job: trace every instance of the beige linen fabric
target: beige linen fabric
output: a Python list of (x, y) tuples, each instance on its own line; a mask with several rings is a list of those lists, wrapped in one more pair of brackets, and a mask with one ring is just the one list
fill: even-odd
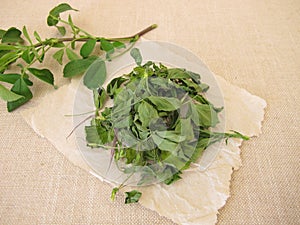
[[(300, 16), (300, 2), (291, 0), (263, 1), (254, 0), (186, 1), (103, 1), (95, 0), (85, 2), (67, 1), (76, 8), (80, 9), (79, 13), (74, 14), (74, 22), (95, 34), (107, 36), (117, 36), (131, 34), (153, 23), (159, 24), (159, 28), (145, 36), (149, 39), (168, 41), (192, 50), (196, 54), (208, 65), (213, 72), (265, 99), (268, 103), (262, 135), (242, 145), (242, 168), (234, 173), (231, 190), (231, 197), (218, 216), (219, 224), (300, 224), (300, 197), (298, 193), (300, 186), (299, 164), (300, 160), (299, 122), (300, 100), (300, 32), (299, 28)], [(37, 136), (21, 117), (18, 111), (6, 114), (5, 105), (2, 101), (0, 107), (0, 224), (173, 224), (169, 220), (137, 204), (124, 206), (121, 199), (112, 204), (107, 198), (110, 193), (110, 186), (101, 184), (94, 177), (74, 166), (60, 154), (45, 140)], [(20, 27), (27, 25), (30, 33), (37, 29), (43, 37), (57, 34), (56, 30), (45, 27), (45, 19), (48, 11), (60, 1), (13, 1), (1, 0), (0, 27), (6, 29), (12, 26)], [(36, 98), (53, 89), (36, 81), (33, 90)], [(60, 86), (67, 81), (61, 79), (61, 68), (55, 67), (57, 83)], [(55, 63), (49, 58), (48, 65)], [(32, 101), (29, 106), (37, 104)]]

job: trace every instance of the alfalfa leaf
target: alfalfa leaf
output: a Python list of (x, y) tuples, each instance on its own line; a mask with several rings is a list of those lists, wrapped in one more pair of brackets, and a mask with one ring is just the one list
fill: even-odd
[(47, 22), (48, 26), (55, 26), (59, 21), (60, 13), (70, 10), (78, 11), (70, 6), (70, 5), (66, 3), (62, 3), (55, 7), (50, 11), (48, 16), (47, 18)]
[(24, 104), (29, 101), (32, 97), (33, 96), (30, 90), (27, 85), (23, 79), (24, 78), (21, 78), (16, 81), (11, 90), (13, 92), (19, 95), (25, 96), (23, 97), (25, 98), (21, 98), (14, 101), (11, 101), (7, 102), (7, 108), (9, 112), (10, 112)]
[(114, 45), (110, 42), (103, 38), (101, 38), (100, 41), (101, 45), (100, 46), (102, 50), (103, 50), (108, 54), (112, 54), (114, 51)]
[(5, 101), (15, 101), (19, 99), (24, 98), (24, 96), (17, 94), (11, 91), (1, 84), (0, 85), (0, 98), (4, 100)]
[(156, 118), (159, 118), (157, 110), (150, 104), (145, 101), (144, 101), (139, 104), (138, 109), (139, 120), (140, 120), (143, 126), (144, 127), (148, 127), (150, 123), (150, 121)]
[(43, 81), (52, 85), (54, 85), (54, 77), (51, 71), (47, 69), (28, 68), (28, 69), (30, 72), (31, 73), (38, 78)]
[(181, 105), (181, 103), (179, 99), (172, 97), (166, 97), (154, 96), (150, 96), (146, 99), (148, 99), (155, 105), (157, 110), (164, 111), (173, 111), (179, 109)]
[(129, 192), (125, 192), (125, 204), (135, 203), (139, 201), (139, 200), (142, 195), (142, 193), (136, 190), (133, 190)]
[(68, 48), (66, 48), (66, 52), (67, 56), (70, 61), (78, 59), (80, 59), (80, 58), (75, 52)]
[(91, 39), (89, 40), (83, 44), (80, 50), (80, 55), (84, 58), (88, 57), (92, 52), (95, 46), (96, 42), (96, 40), (95, 39)]
[(62, 62), (64, 53), (64, 49), (61, 49), (59, 50), (53, 54), (53, 58), (61, 65), (62, 65)]
[(90, 65), (85, 74), (83, 80), (84, 85), (88, 88), (92, 90), (97, 88), (101, 87), (104, 82), (106, 78), (106, 66), (104, 61), (99, 59), (97, 60), (96, 60)]
[(90, 56), (90, 57), (83, 59), (76, 59), (71, 61), (66, 64), (63, 70), (63, 76), (66, 77), (72, 77), (74, 76), (83, 74), (96, 59), (98, 59), (98, 57), (96, 56)]
[(63, 26), (56, 26), (57, 29), (62, 36), (64, 36), (66, 33), (66, 28)]
[(22, 32), (16, 28), (14, 27), (12, 27), (8, 29), (3, 35), (2, 39), (2, 43), (14, 43), (21, 42), (24, 40), (21, 37)]
[(141, 66), (142, 61), (142, 57), (140, 52), (138, 48), (133, 48), (130, 52), (130, 54), (134, 59), (137, 65), (140, 66)]

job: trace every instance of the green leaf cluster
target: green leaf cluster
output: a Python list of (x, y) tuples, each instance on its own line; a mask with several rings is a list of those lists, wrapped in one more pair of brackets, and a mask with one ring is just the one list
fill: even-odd
[(134, 203), (138, 202), (142, 194), (142, 193), (136, 190), (132, 190), (134, 191), (126, 192), (125, 191), (126, 196), (125, 200), (125, 204)]
[[(247, 139), (242, 135), (236, 132), (230, 133), (217, 133), (210, 130), (219, 123), (218, 114), (221, 109), (214, 107), (205, 97), (205, 92), (209, 87), (201, 82), (200, 75), (180, 68), (168, 68), (161, 64), (156, 64), (150, 61), (142, 65), (142, 58), (138, 49), (134, 49), (130, 52), (137, 64), (131, 73), (115, 78), (107, 85), (106, 90), (102, 87), (94, 94), (94, 99), (97, 115), (92, 121), (90, 126), (86, 126), (86, 140), (89, 147), (101, 147), (105, 149), (113, 149), (114, 159), (120, 170), (129, 176), (137, 172), (141, 173), (140, 185), (149, 184), (156, 181), (163, 182), (168, 185), (180, 179), (180, 174), (199, 158), (204, 150), (210, 145), (218, 141), (233, 137)], [(138, 195), (134, 193), (126, 193), (126, 203), (135, 202)], [(112, 107), (106, 108), (104, 103), (109, 98), (113, 99), (114, 103)]]
[[(71, 15), (68, 15), (67, 21), (62, 18), (65, 12), (79, 11), (66, 3), (61, 3), (53, 8), (49, 13), (47, 17), (47, 26), (56, 27), (61, 37), (57, 38), (56, 37), (43, 39), (39, 33), (35, 30), (31, 36), (25, 26), (20, 30), (14, 26), (6, 30), (0, 29), (0, 82), (12, 84), (11, 89), (5, 84), (0, 83), (0, 98), (7, 102), (8, 111), (14, 110), (30, 100), (33, 96), (29, 87), (33, 84), (29, 76), (34, 76), (43, 81), (51, 85), (55, 86), (54, 75), (48, 68), (43, 68), (35, 64), (39, 63), (42, 64), (50, 49), (54, 50), (52, 55), (53, 59), (57, 61), (59, 65), (63, 66), (63, 76), (67, 78), (84, 74), (84, 84), (93, 91), (102, 85), (106, 78), (106, 70), (105, 61), (110, 60), (124, 53), (127, 49), (126, 43), (131, 43), (132, 47), (139, 37), (145, 33), (155, 28), (155, 26), (149, 27), (152, 29), (147, 28), (136, 35), (128, 36), (130, 37), (108, 39), (104, 37), (98, 37), (91, 34), (74, 24)], [(13, 74), (8, 72), (14, 63), (20, 68), (20, 72)], [(94, 54), (97, 48), (106, 54), (104, 58)], [(75, 45), (79, 42), (83, 42), (78, 51)], [(72, 37), (64, 37), (67, 33), (71, 33)]]

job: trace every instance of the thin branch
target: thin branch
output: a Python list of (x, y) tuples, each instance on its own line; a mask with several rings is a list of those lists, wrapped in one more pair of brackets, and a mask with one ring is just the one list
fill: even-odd
[(139, 38), (149, 32), (156, 28), (157, 28), (157, 24), (152, 24), (152, 25), (142, 30), (134, 35), (126, 37), (116, 38), (107, 38), (105, 39), (110, 40), (112, 41), (117, 40), (128, 39)]
[(66, 138), (67, 139), (72, 135), (77, 128), (89, 119), (95, 116), (93, 115), (91, 115), (89, 116), (82, 121), (73, 128), (71, 132), (70, 132)]
[[(142, 36), (156, 28), (158, 27), (156, 26), (158, 25), (154, 24), (150, 26), (131, 36), (115, 38), (105, 38), (106, 40), (111, 41), (127, 41), (133, 39), (138, 39)], [(66, 37), (68, 38), (59, 38), (55, 40), (59, 43), (63, 42), (67, 42), (74, 41), (74, 40), (80, 42), (85, 42), (91, 39), (86, 37), (78, 38)], [(38, 43), (33, 46), (35, 47), (39, 47), (43, 45), (45, 43)], [(98, 43), (100, 40), (100, 38), (97, 38)]]

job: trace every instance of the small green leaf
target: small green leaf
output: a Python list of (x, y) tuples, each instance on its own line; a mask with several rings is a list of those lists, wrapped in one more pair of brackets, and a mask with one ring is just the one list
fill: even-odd
[[(2, 81), (8, 83), (14, 84), (21, 76), (20, 74), (0, 74), (0, 81)], [(28, 86), (32, 86), (33, 83), (28, 79), (29, 78), (24, 76), (23, 78), (25, 82)]]
[(217, 113), (216, 112), (213, 108), (212, 106), (205, 104), (191, 104), (190, 107), (191, 112), (189, 113), (192, 113), (191, 118), (195, 123), (195, 124), (199, 126), (210, 127), (214, 127), (219, 122)]
[(152, 120), (159, 117), (157, 111), (153, 106), (148, 103), (144, 101), (138, 106), (138, 112), (139, 118), (142, 123), (142, 124), (144, 127), (148, 127), (151, 121)]
[(95, 46), (96, 42), (96, 40), (95, 39), (91, 39), (89, 40), (83, 44), (80, 50), (80, 54), (83, 58), (87, 58), (92, 52)]
[(179, 109), (181, 105), (181, 103), (179, 99), (172, 97), (164, 97), (154, 96), (150, 96), (146, 99), (148, 99), (156, 106), (157, 110), (166, 111), (173, 111)]
[(164, 131), (156, 131), (155, 133), (162, 138), (170, 140), (170, 141), (178, 143), (183, 141), (186, 140), (186, 136), (182, 136), (185, 134), (182, 135), (178, 132), (171, 130), (166, 130)]
[(88, 146), (93, 147), (97, 147), (110, 142), (113, 140), (114, 136), (114, 130), (109, 127), (105, 127), (100, 124), (96, 125), (89, 126), (85, 126), (86, 141), (87, 141)]
[(69, 4), (65, 3), (61, 3), (63, 4), (60, 4), (52, 9), (49, 13), (48, 17), (47, 18), (47, 22), (48, 26), (55, 26), (58, 22), (59, 21), (58, 19), (60, 15), (60, 13), (70, 10), (79, 11), (77, 10), (72, 8)]
[(193, 91), (191, 92), (196, 92), (198, 93), (202, 91), (202, 90), (199, 85), (200, 84), (198, 84), (193, 81), (189, 79), (181, 79), (181, 82), (183, 82), (185, 86), (189, 88), (189, 90)]
[(99, 59), (95, 61), (94, 61), (87, 70), (83, 80), (85, 86), (89, 88), (90, 89), (95, 89), (101, 87), (106, 79), (106, 66), (104, 61)]
[(25, 83), (29, 86), (32, 86), (33, 84), (34, 83), (30, 80), (26, 78), (24, 78)]
[(99, 89), (100, 91), (103, 89), (100, 90), (100, 88), (98, 89), (94, 89), (93, 92), (94, 105), (98, 111), (99, 107), (100, 109), (100, 95), (98, 91)]
[(186, 71), (186, 70), (178, 68), (172, 68), (168, 69), (168, 78), (173, 79), (179, 79), (190, 78), (190, 76)]
[(102, 50), (103, 50), (108, 54), (112, 54), (114, 51), (114, 47), (112, 43), (103, 38), (101, 38), (100, 41), (101, 45), (100, 46)]
[(71, 48), (74, 50), (76, 46), (76, 42), (74, 41), (72, 41), (71, 44)]
[(101, 109), (104, 105), (106, 101), (108, 96), (104, 88), (99, 88), (98, 90), (96, 89), (93, 90), (94, 106), (95, 104), (96, 109)]
[(4, 100), (5, 101), (15, 101), (19, 99), (24, 98), (24, 96), (17, 94), (7, 89), (7, 88), (0, 84), (0, 98)]
[(35, 76), (43, 81), (52, 85), (54, 85), (54, 79), (53, 75), (50, 70), (46, 69), (40, 69), (32, 68), (28, 68), (29, 71)]
[[(184, 154), (183, 157), (183, 158), (177, 155), (182, 153), (182, 150), (180, 150), (181, 147), (179, 145), (177, 148), (172, 150), (171, 153), (173, 153), (169, 155), (164, 159), (164, 163), (169, 164), (167, 165), (172, 165), (172, 167), (176, 168), (177, 172), (178, 171), (186, 169), (187, 163), (189, 160), (189, 158), (185, 158)], [(164, 176), (164, 181), (166, 178), (170, 178), (170, 175), (166, 176)], [(171, 174), (173, 174), (172, 172)], [(178, 150), (179, 149), (179, 152)]]
[(142, 193), (136, 190), (133, 190), (129, 192), (125, 192), (125, 196), (126, 196), (125, 200), (125, 204), (134, 203), (138, 202), (140, 198), (142, 195)]
[(25, 98), (21, 98), (15, 101), (11, 101), (7, 102), (7, 108), (9, 112), (13, 111), (14, 110), (27, 102), (32, 98), (32, 94), (30, 90), (25, 82), (22, 78), (21, 78), (16, 81), (11, 90), (13, 92), (19, 95), (25, 96), (23, 97)]
[(25, 27), (24, 25), (22, 31), (25, 37), (31, 45), (33, 44), (31, 39), (27, 31), (26, 25)]
[(34, 57), (34, 53), (31, 52), (29, 48), (27, 49), (23, 52), (23, 53), (21, 57), (25, 62), (29, 64), (33, 61)]
[(157, 147), (161, 149), (161, 150), (168, 151), (172, 152), (173, 151), (178, 147), (178, 143), (176, 143), (161, 137), (155, 134), (154, 135), (153, 133), (152, 138), (154, 142), (157, 146)]
[(169, 185), (173, 183), (178, 180), (182, 179), (180, 176), (180, 174), (183, 172), (179, 171), (178, 172), (174, 174), (170, 177), (165, 180), (164, 181), (165, 184)]
[(123, 77), (116, 77), (118, 78), (114, 78), (107, 86), (107, 92), (110, 97), (113, 97), (116, 93), (117, 91), (124, 82), (128, 80), (129, 79), (127, 79)]
[(194, 82), (199, 83), (200, 83), (201, 76), (199, 74), (189, 71), (187, 71), (187, 72), (193, 80)]
[(53, 57), (56, 61), (57, 59), (57, 61), (61, 66), (62, 64), (62, 62), (64, 53), (64, 49), (61, 49), (57, 51), (57, 52), (53, 54)]
[(73, 60), (66, 64), (63, 70), (64, 77), (70, 77), (78, 75), (83, 74), (96, 59), (98, 59), (98, 57), (96, 56), (92, 56), (85, 59), (81, 59)]
[(24, 40), (20, 37), (22, 33), (22, 32), (16, 28), (14, 27), (12, 27), (8, 29), (3, 35), (2, 39), (2, 43), (14, 43), (21, 42)]
[(130, 54), (134, 59), (137, 65), (141, 66), (142, 61), (142, 57), (140, 52), (139, 49), (135, 48), (133, 48), (130, 52)]
[(126, 48), (126, 45), (123, 43), (119, 41), (114, 41), (112, 44), (114, 48), (118, 49), (125, 48)]
[(58, 43), (54, 43), (53, 42), (52, 47), (57, 48), (61, 48), (65, 47), (65, 44), (61, 42), (56, 42)]
[(179, 119), (175, 129), (175, 131), (179, 132), (180, 134), (184, 134), (188, 140), (192, 140), (196, 137), (195, 136), (192, 123), (191, 122), (191, 117), (184, 119), (183, 118)]
[(34, 37), (35, 37), (37, 41), (41, 43), (42, 41), (42, 40), (39, 34), (35, 31), (34, 32)]
[(203, 152), (207, 147), (210, 143), (210, 137), (200, 137), (202, 138), (198, 138), (198, 141), (196, 146), (190, 157), (190, 161), (192, 162), (196, 162), (199, 158)]
[[(97, 146), (103, 144), (103, 140), (102, 142), (103, 136), (98, 133), (98, 130), (103, 132), (103, 131), (105, 132), (101, 126), (85, 126), (86, 142), (87, 142), (89, 146)], [(101, 136), (102, 138), (100, 138)]]
[(113, 189), (111, 195), (111, 200), (114, 201), (117, 193), (119, 190), (120, 189), (116, 187), (114, 188)]
[(201, 90), (201, 92), (205, 92), (209, 89), (209, 85), (208, 85), (204, 83), (200, 83), (199, 86)]
[(75, 52), (68, 48), (66, 48), (66, 52), (67, 56), (70, 61), (75, 60), (80, 58)]
[(62, 26), (56, 26), (57, 29), (62, 36), (64, 36), (66, 33), (66, 28)]
[(77, 29), (73, 22), (71, 15), (68, 16), (68, 21), (74, 35), (76, 35), (78, 32), (78, 27)]
[(232, 130), (230, 131), (234, 133), (225, 133), (225, 136), (228, 138), (237, 138), (245, 140), (249, 140), (250, 139), (249, 137), (242, 134), (236, 131)]
[(0, 74), (0, 81), (2, 81), (8, 83), (14, 84), (21, 76), (20, 74)]
[(5, 30), (1, 29), (0, 30), (0, 39), (2, 39), (2, 38), (6, 32)]

